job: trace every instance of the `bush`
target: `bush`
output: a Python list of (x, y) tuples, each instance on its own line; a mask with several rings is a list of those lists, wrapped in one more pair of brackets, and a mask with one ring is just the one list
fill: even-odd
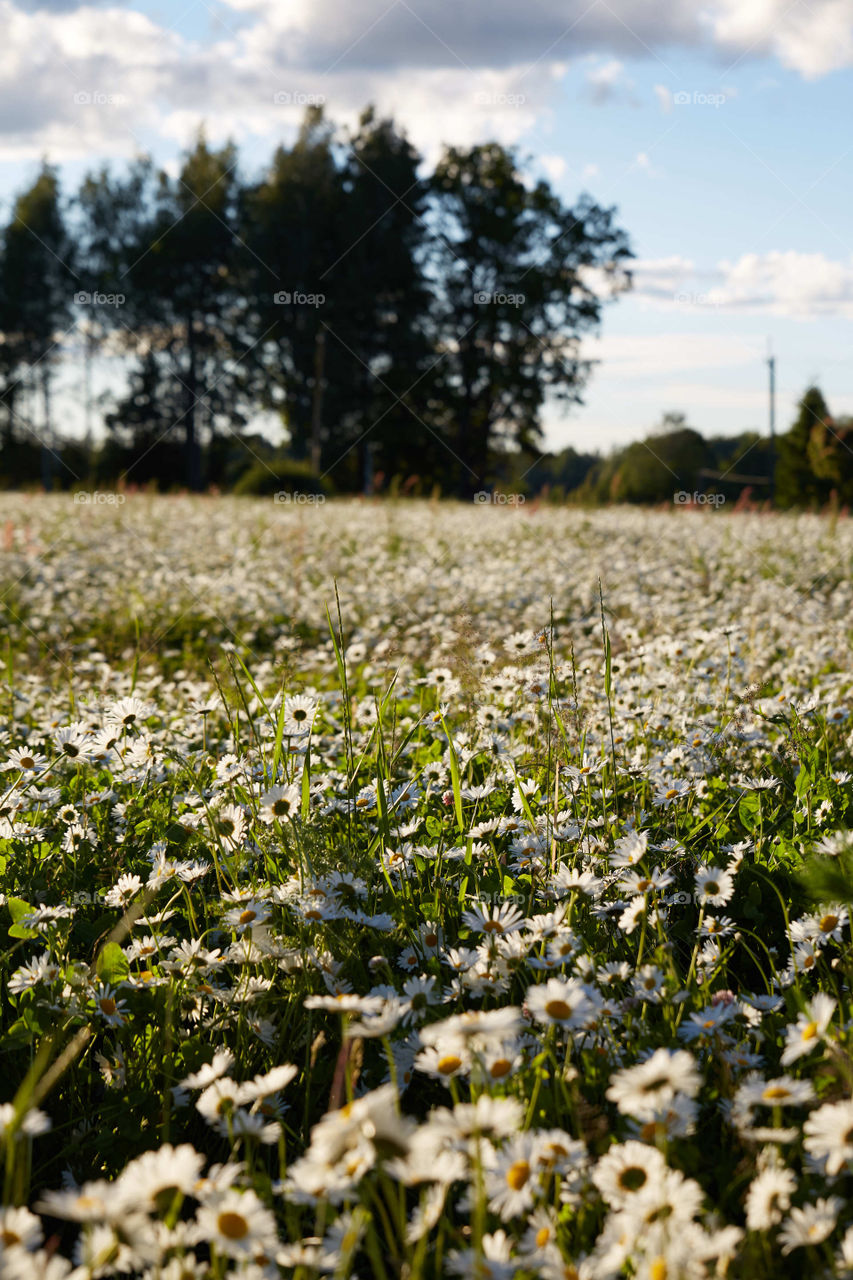
[(235, 484), (233, 493), (245, 496), (271, 496), (277, 492), (300, 493), (316, 495), (328, 494), (331, 488), (324, 479), (313, 472), (309, 464), (292, 459), (271, 459), (268, 463), (258, 462), (248, 469)]

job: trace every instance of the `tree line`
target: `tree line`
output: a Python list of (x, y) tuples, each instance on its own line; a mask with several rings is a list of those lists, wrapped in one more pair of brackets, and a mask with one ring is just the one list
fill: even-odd
[(788, 430), (774, 439), (754, 431), (707, 438), (689, 425), (683, 413), (665, 413), (659, 427), (644, 438), (613, 450), (607, 456), (568, 449), (538, 459), (521, 480), (523, 464), (506, 456), (506, 486), (526, 484), (530, 494), (547, 490), (552, 497), (595, 505), (618, 502), (650, 505), (708, 499), (712, 495), (728, 503), (743, 499), (784, 508), (821, 509), (829, 505), (853, 506), (853, 418), (832, 415), (819, 387), (809, 386), (798, 403), (796, 417)]
[[(34, 182), (17, 196), (0, 240), (0, 482), (71, 487), (84, 474), (100, 483), (275, 489), (290, 479), (360, 491), (381, 475), (466, 496), (495, 481), (495, 459), (539, 446), (545, 398), (579, 402), (592, 368), (580, 355), (580, 339), (598, 325), (604, 303), (630, 285), (628, 238), (611, 209), (584, 195), (569, 208), (544, 180), (532, 180), (517, 153), (496, 143), (445, 150), (431, 169), (396, 124), (366, 109), (354, 131), (343, 131), (312, 106), (293, 145), (280, 145), (260, 175), (244, 174), (235, 144), (212, 147), (201, 132), (174, 172), (143, 157), (118, 172), (106, 166), (88, 175), (73, 196), (63, 195), (56, 169), (45, 163)], [(68, 440), (56, 387), (71, 342), (86, 377), (106, 359), (122, 376), (96, 398), (86, 390), (87, 440)], [(277, 450), (257, 422), (280, 422), (288, 443)]]

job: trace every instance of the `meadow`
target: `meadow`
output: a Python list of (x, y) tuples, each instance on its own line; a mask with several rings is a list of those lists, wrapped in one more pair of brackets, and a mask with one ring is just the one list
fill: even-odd
[(675, 506), (666, 511), (413, 501), (297, 501), (107, 495), (4, 495), (0, 512), (0, 993), (1, 1277), (17, 1280), (142, 1276), (149, 1280), (346, 1277), (580, 1280), (853, 1276), (853, 1066), (851, 1024), (853, 521)]

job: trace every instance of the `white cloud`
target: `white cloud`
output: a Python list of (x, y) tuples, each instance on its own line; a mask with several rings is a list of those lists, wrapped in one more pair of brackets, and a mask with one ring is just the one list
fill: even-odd
[(725, 277), (723, 285), (710, 291), (711, 303), (732, 309), (764, 311), (774, 315), (811, 318), (823, 315), (853, 316), (853, 256), (846, 262), (829, 259), (820, 253), (783, 252), (775, 251), (764, 255), (746, 254), (734, 263), (724, 262), (719, 265)]
[(775, 56), (786, 66), (812, 78), (853, 64), (853, 3), (849, 0), (812, 0), (808, 3), (792, 3), (788, 0), (716, 0), (709, 11), (710, 27), (715, 43), (737, 60), (752, 54)]
[(672, 93), (666, 86), (659, 84), (654, 86), (654, 91), (661, 109), (665, 113), (669, 113), (672, 109), (673, 104)]
[(639, 151), (634, 160), (629, 168), (632, 170), (638, 170), (646, 174), (651, 177), (656, 177), (660, 176), (660, 171), (653, 166), (649, 154), (645, 151)]
[(723, 260), (712, 269), (699, 271), (692, 261), (676, 256), (667, 259), (639, 260), (631, 264), (634, 281), (633, 296), (659, 309), (678, 309), (699, 313), (708, 309), (770, 315), (805, 320), (826, 316), (853, 318), (853, 255), (848, 261), (831, 259), (820, 253), (790, 251), (772, 251), (763, 255), (748, 253), (733, 261)]
[[(27, 7), (0, 0), (0, 154), (8, 158), (48, 149), (56, 160), (87, 154), (132, 154), (137, 145), (128, 130), (173, 136), (191, 121), (210, 120), (211, 130), (276, 138), (301, 115), (274, 110), (271, 94), (283, 90), (325, 96), (332, 112), (351, 119), (368, 99), (397, 114), (418, 144), (433, 150), (445, 139), (463, 143), (492, 135), (511, 143), (545, 121), (569, 60), (593, 59), (586, 83), (599, 102), (625, 86), (626, 58), (673, 59), (678, 51), (716, 50), (732, 60), (772, 56), (808, 77), (853, 64), (853, 0), (810, 0), (809, 4), (778, 0), (710, 0), (702, 7), (693, 0), (614, 0), (608, 5), (588, 4), (588, 0), (473, 0), (452, 6), (445, 0), (299, 0), (227, 0), (235, 16), (235, 31), (205, 43), (190, 41), (128, 5), (75, 5), (67, 0), (27, 0)], [(126, 105), (81, 114), (72, 99), (76, 91), (126, 96)], [(659, 84), (654, 91), (666, 111), (673, 90)], [(476, 94), (493, 94), (492, 105), (474, 102)]]
[(155, 126), (160, 116), (155, 101), (179, 78), (183, 45), (176, 34), (165, 31), (140, 12), (117, 8), (99, 9), (88, 7), (71, 12), (23, 13), (8, 0), (0, 0), (0, 28), (3, 32), (0, 62), (0, 157), (5, 160), (31, 159), (36, 146), (56, 161), (89, 155), (132, 155), (139, 149), (134, 134), (147, 126)]
[[(666, 375), (704, 369), (724, 369), (751, 364), (764, 358), (765, 348), (762, 340), (751, 334), (684, 333), (676, 330), (671, 332), (642, 335), (606, 334), (583, 343), (583, 357), (602, 361), (612, 385), (624, 378), (635, 378), (639, 380), (659, 379)], [(659, 400), (664, 389), (658, 387), (656, 394)]]
[(552, 182), (557, 182), (566, 173), (566, 162), (564, 156), (547, 154), (539, 157), (539, 162), (545, 170)]
[(586, 75), (586, 83), (593, 101), (600, 104), (610, 100), (614, 97), (618, 88), (631, 85), (624, 75), (624, 65), (622, 61), (617, 59), (612, 59), (589, 70)]

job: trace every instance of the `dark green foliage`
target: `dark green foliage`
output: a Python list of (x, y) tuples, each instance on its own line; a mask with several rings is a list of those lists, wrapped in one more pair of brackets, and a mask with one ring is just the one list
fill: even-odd
[[(109, 439), (99, 450), (95, 469), (100, 483), (198, 487), (232, 484), (256, 462), (254, 414), (271, 412), (289, 433), (289, 453), (345, 490), (473, 491), (485, 481), (494, 451), (538, 445), (545, 395), (577, 402), (590, 369), (578, 354), (579, 337), (598, 323), (603, 299), (587, 283), (584, 268), (602, 268), (619, 288), (627, 283), (628, 240), (607, 211), (586, 198), (567, 209), (544, 181), (531, 188), (514, 153), (497, 144), (446, 152), (433, 173), (395, 123), (366, 110), (353, 133), (345, 134), (312, 106), (293, 145), (280, 145), (265, 172), (248, 181), (238, 171), (235, 145), (212, 149), (201, 132), (176, 173), (157, 171), (145, 157), (118, 175), (105, 168), (86, 177), (66, 218), (50, 168), (19, 199), (0, 254), (0, 378), (5, 483), (34, 480), (31, 457), (10, 445), (35, 431), (49, 436), (51, 359), (42, 359), (58, 331), (77, 321), (73, 352), (82, 358), (86, 425), (92, 426), (91, 366), (102, 351), (125, 361), (127, 388), (110, 393), (102, 415)], [(63, 464), (43, 449), (45, 481)], [(36, 379), (41, 399), (41, 431), (31, 413)], [(485, 307), (474, 296), (484, 289), (499, 299)]]
[(833, 493), (843, 502), (853, 501), (853, 435), (849, 421), (834, 421), (820, 389), (811, 385), (800, 400), (798, 416), (788, 433), (779, 439), (776, 473), (776, 491), (778, 503), (783, 507), (800, 506), (822, 506), (828, 502)]
[(309, 463), (281, 457), (273, 457), (266, 461), (259, 461), (243, 473), (233, 487), (233, 493), (240, 495), (271, 496), (277, 493), (296, 494), (314, 496), (325, 495), (331, 487), (312, 471)]

